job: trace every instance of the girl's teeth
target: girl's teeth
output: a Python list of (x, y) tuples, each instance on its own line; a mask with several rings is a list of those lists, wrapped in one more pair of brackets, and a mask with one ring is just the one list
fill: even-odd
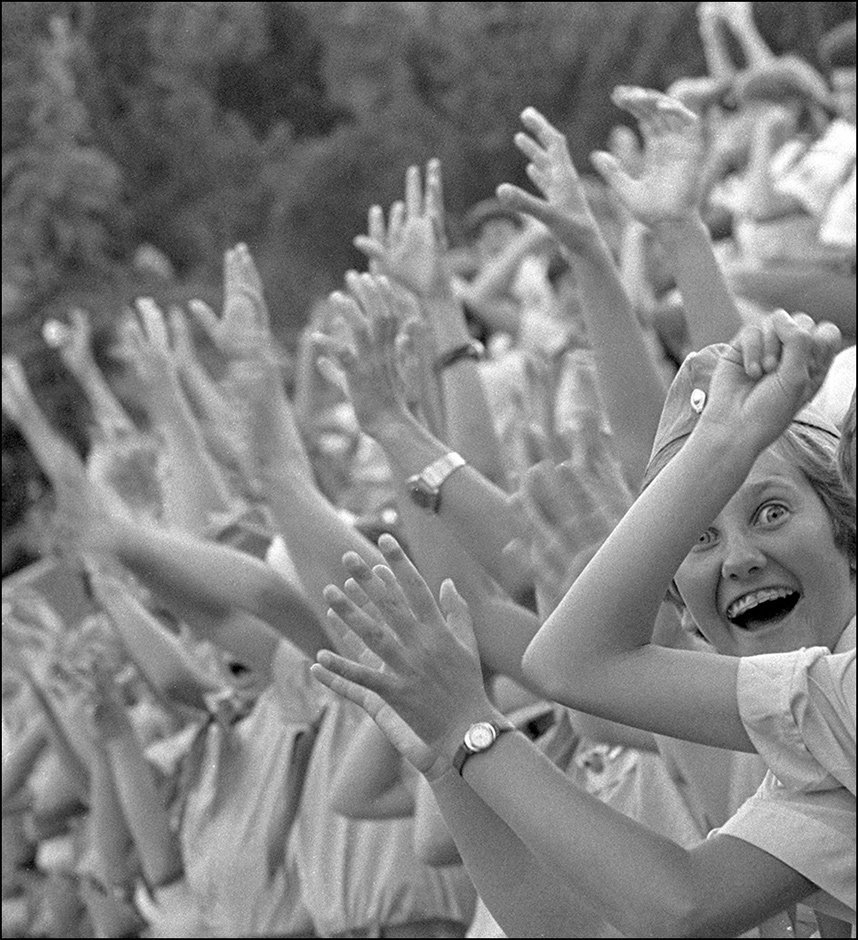
[(728, 618), (734, 619), (744, 613), (748, 610), (762, 603), (788, 596), (792, 591), (785, 588), (779, 588), (775, 589), (765, 589), (747, 595), (732, 603), (728, 609), (727, 614)]

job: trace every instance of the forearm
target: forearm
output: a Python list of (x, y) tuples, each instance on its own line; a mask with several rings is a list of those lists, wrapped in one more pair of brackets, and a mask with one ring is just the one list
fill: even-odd
[(617, 451), (627, 482), (636, 489), (645, 470), (664, 400), (665, 388), (648, 349), (643, 332), (623, 288), (607, 248), (599, 237), (587, 255), (579, 251), (571, 256), (579, 280), (584, 316), (596, 364), (597, 389), (615, 438)]
[(455, 771), (451, 770), (433, 782), (431, 788), (449, 831), (479, 895), (507, 935), (511, 937), (606, 936), (616, 935), (569, 884), (557, 875), (555, 868), (542, 865), (501, 817), (494, 812)]
[(125, 884), (130, 881), (129, 860), (129, 848), (132, 837), (127, 825), (114, 784), (109, 758), (103, 746), (100, 742), (94, 747), (92, 767), (92, 779), (90, 791), (90, 833), (98, 867), (98, 877), (103, 885)]
[(707, 229), (698, 216), (679, 223), (666, 223), (655, 232), (665, 250), (682, 296), (692, 346), (696, 351), (714, 343), (728, 343), (742, 326), (742, 321), (732, 295), (714, 253)]
[(380, 552), (361, 533), (341, 517), (337, 511), (315, 486), (292, 473), (277, 473), (269, 471), (264, 478), (267, 502), (278, 531), (284, 539), (308, 601), (321, 618), (328, 610), (321, 593), (328, 584), (341, 582), (343, 578), (342, 555), (348, 551), (355, 551), (372, 565), (383, 562)]
[(20, 420), (15, 418), (15, 424), (26, 442), (28, 447), (54, 488), (61, 483), (66, 467), (70, 465), (81, 465), (81, 459), (66, 439), (53, 428), (34, 399), (30, 400), (23, 408)]
[(44, 716), (46, 729), (68, 780), (79, 799), (85, 802), (88, 798), (90, 779), (88, 760), (82, 756), (74, 744), (65, 723), (58, 713), (55, 704), (43, 690), (33, 683), (31, 688)]
[(97, 424), (109, 437), (118, 433), (129, 433), (135, 431), (135, 425), (113, 392), (96, 364), (92, 362), (88, 367), (75, 371), (75, 375), (81, 384), (92, 409)]
[[(487, 479), (500, 486), (506, 485), (501, 448), (478, 365), (473, 359), (463, 359), (447, 367), (441, 374), (446, 430), (445, 440)], [(433, 324), (437, 324), (436, 343), (437, 354), (441, 355), (469, 342), (470, 338), (461, 305), (450, 295), (446, 298), (439, 298), (430, 304), (427, 314)]]
[[(460, 543), (482, 567), (515, 597), (525, 586), (522, 574), (511, 566), (503, 550), (512, 539), (526, 536), (525, 527), (520, 517), (510, 505), (506, 495), (472, 467), (466, 466), (453, 473), (444, 483), (438, 518), (448, 526)], [(407, 479), (449, 452), (451, 448), (434, 437), (414, 419), (403, 413), (379, 422), (369, 433), (377, 440), (401, 479)]]
[(205, 708), (205, 693), (215, 691), (217, 686), (191, 659), (176, 636), (171, 633), (134, 598), (111, 591), (102, 601), (126, 651), (152, 685), (167, 697), (196, 708)]
[(470, 759), (464, 767), (464, 779), (477, 795), (506, 822), (542, 867), (564, 885), (568, 895), (581, 897), (626, 936), (686, 936), (695, 895), (688, 852), (577, 788), (521, 734), (511, 733), (502, 735), (488, 753)]
[(317, 615), (304, 596), (267, 565), (246, 553), (187, 535), (124, 520), (115, 520), (113, 535), (104, 550), (118, 559), (170, 607), (187, 613), (193, 611), (219, 622), (239, 609), (257, 617), (311, 656), (327, 643)]
[(228, 511), (230, 505), (228, 491), (213, 461), (207, 451), (202, 432), (192, 413), (176, 380), (150, 393), (150, 414), (155, 425), (163, 435), (167, 446), (169, 469), (163, 482), (165, 515), (170, 524), (195, 532), (203, 531), (212, 514)]
[(400, 756), (373, 721), (365, 719), (360, 726), (337, 769), (331, 786), (330, 805), (332, 810), (352, 819), (385, 819), (410, 817), (414, 811), (414, 800), (403, 779), (403, 762)]
[(263, 468), (263, 472), (282, 472), (287, 467), (312, 486), (314, 479), (313, 470), (294, 417), (293, 410), (282, 384), (278, 370), (272, 370), (266, 378), (264, 393), (255, 395), (252, 405), (253, 411), (250, 420), (252, 435), (251, 440), (253, 453), (257, 465)]
[(117, 793), (127, 825), (134, 839), (146, 879), (150, 885), (157, 886), (174, 880), (182, 874), (181, 856), (177, 838), (171, 830), (166, 810), (157, 792), (153, 775), (129, 724), (126, 733), (109, 739), (106, 746)]

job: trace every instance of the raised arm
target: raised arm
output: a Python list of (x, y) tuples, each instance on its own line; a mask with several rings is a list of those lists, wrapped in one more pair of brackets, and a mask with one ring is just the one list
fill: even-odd
[(201, 628), (222, 631), (228, 636), (240, 629), (240, 612), (262, 621), (263, 630), (245, 629), (246, 642), (254, 642), (255, 657), (271, 660), (279, 633), (311, 656), (325, 641), (318, 617), (301, 592), (264, 563), (245, 552), (152, 525), (143, 524), (110, 510), (100, 492), (87, 480), (81, 468), (68, 476), (60, 494), (63, 523), (70, 543), (81, 554), (114, 559), (122, 563), (181, 617), (195, 616)]
[(90, 403), (98, 427), (109, 438), (118, 434), (134, 432), (135, 426), (108, 384), (93, 355), (91, 346), (92, 330), (88, 312), (75, 307), (70, 313), (69, 325), (56, 321), (48, 321), (43, 328), (43, 335), (47, 344), (57, 349), (63, 362), (81, 385)]
[(80, 465), (80, 458), (68, 442), (51, 425), (31, 391), (23, 368), (19, 360), (10, 356), (2, 356), (2, 410), (20, 431), (33, 455), (53, 487), (57, 486), (70, 464), (76, 466)]
[[(454, 572), (461, 577), (463, 590), (484, 615), (480, 617), (480, 641), (486, 668), (520, 677), (521, 655), (538, 622), (530, 612), (491, 595), (478, 563), (486, 556), (478, 541), (488, 535), (505, 545), (514, 530), (497, 531), (498, 519), (484, 516), (480, 519), (477, 507), (466, 503), (468, 492), (481, 495), (483, 509), (495, 505), (523, 531), (521, 515), (513, 514), (505, 497), (496, 500), (494, 489), (468, 465), (460, 466), (443, 481), (443, 495), (435, 513), (419, 508), (412, 499), (410, 477), (450, 451), (408, 412), (399, 393), (395, 352), (396, 319), (392, 312), (396, 302), (385, 281), (366, 275), (351, 279), (353, 297), (341, 296), (336, 300), (350, 326), (354, 346), (338, 350), (360, 425), (380, 442), (391, 464), (402, 514), (410, 523), (409, 534), (417, 540), (411, 549), (429, 580), (437, 584)], [(403, 435), (386, 432), (385, 416), (393, 410), (428, 445), (425, 464), (414, 452), (414, 441)], [(467, 528), (463, 514), (466, 508), (478, 529)], [(500, 543), (494, 547), (505, 564), (509, 563)], [(454, 498), (456, 502), (445, 515), (445, 509)]]
[(128, 716), (111, 687), (104, 682), (99, 682), (97, 697), (92, 709), (91, 722), (99, 747), (106, 759), (123, 822), (133, 837), (147, 883), (154, 887), (169, 883), (182, 875), (183, 868), (177, 834), (172, 831), (166, 809), (157, 791), (153, 772), (147, 763)]
[(385, 232), (382, 212), (375, 207), (371, 210), (370, 221), (373, 237), (359, 237), (356, 242), (375, 262), (378, 270), (415, 295), (434, 339), (434, 370), (443, 395), (443, 438), (456, 450), (467, 444), (469, 461), (487, 478), (500, 485), (505, 483), (500, 447), (478, 365), (473, 355), (462, 355), (461, 350), (473, 349), (462, 306), (454, 294), (451, 277), (444, 260), (446, 241), (444, 230), (444, 211), (440, 161), (432, 160), (427, 164), (424, 188), (419, 167), (413, 165), (407, 170), (405, 199), (402, 214), (391, 212), (391, 223)]
[[(534, 639), (524, 659), (525, 672), (535, 681), (541, 682), (550, 696), (570, 706), (659, 733), (733, 749), (754, 750), (740, 720), (736, 694), (738, 658), (670, 649), (651, 645), (652, 623), (677, 569), (747, 475), (758, 455), (785, 429), (797, 409), (808, 400), (821, 383), (839, 342), (839, 333), (829, 323), (816, 328), (804, 314), (794, 320), (782, 312), (769, 318), (765, 329), (746, 327), (717, 365), (704, 411), (685, 445), (639, 497)], [(610, 574), (622, 570), (621, 580)]]
[(217, 691), (219, 687), (210, 676), (203, 672), (189, 655), (176, 636), (168, 630), (136, 599), (128, 588), (120, 579), (96, 572), (90, 579), (96, 598), (107, 613), (129, 656), (154, 688), (172, 700), (200, 709), (205, 709), (205, 694)]
[(644, 336), (621, 283), (608, 248), (587, 203), (564, 136), (532, 107), (522, 112), (522, 120), (529, 133), (516, 134), (516, 144), (530, 161), (527, 172), (543, 196), (539, 198), (509, 184), (498, 187), (498, 197), (508, 204), (544, 222), (569, 256), (579, 282), (585, 321), (597, 368), (598, 389), (612, 430), (616, 437), (618, 451), (628, 483), (636, 488), (644, 472), (664, 395), (664, 388), (648, 350)]
[(225, 512), (230, 508), (229, 493), (219, 470), (207, 451), (201, 429), (184, 395), (170, 351), (167, 329), (162, 313), (150, 298), (143, 298), (136, 302), (146, 331), (133, 322), (126, 332), (126, 357), (134, 364), (145, 387), (147, 408), (154, 427), (166, 442), (168, 469), (162, 482), (164, 498), (164, 516), (168, 524), (194, 532), (202, 532), (213, 514)]
[(682, 104), (658, 92), (634, 87), (621, 86), (614, 90), (613, 101), (637, 119), (644, 141), (644, 164), (639, 176), (633, 178), (609, 153), (597, 152), (592, 155), (593, 164), (638, 222), (650, 227), (664, 248), (684, 301), (686, 318), (693, 348), (698, 349), (715, 342), (727, 342), (742, 325), (738, 310), (714, 254), (708, 232), (700, 215), (702, 177), (703, 143), (699, 119)]

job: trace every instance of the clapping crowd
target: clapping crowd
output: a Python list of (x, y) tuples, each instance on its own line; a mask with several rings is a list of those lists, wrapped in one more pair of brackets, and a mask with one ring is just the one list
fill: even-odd
[[(749, 2), (698, 4), (709, 75), (681, 80), (665, 92), (621, 85), (604, 104), (629, 114), (638, 131), (619, 123), (589, 169), (573, 165), (564, 133), (531, 107), (514, 139), (533, 187), (505, 184), (467, 214), (468, 246), (449, 245), (439, 161), (406, 168), (402, 201), (369, 208), (367, 230), (353, 241), (368, 263), (310, 311), (293, 366), (273, 334), (262, 281), (246, 244), (225, 251), (221, 310), (196, 299), (164, 310), (152, 297), (117, 315), (111, 344), (137, 389), (133, 409), (97, 367), (87, 312), (45, 323), (43, 335), (86, 394), (93, 419), (85, 458), (50, 424), (17, 358), (2, 359), (3, 406), (48, 480), (54, 501), (50, 549), (85, 585), (87, 613), (73, 619), (29, 583), (10, 578), (3, 589), (3, 935), (37, 937), (342, 937), (855, 936), (855, 21), (824, 38), (825, 76), (795, 55), (774, 56), (757, 32)], [(744, 53), (741, 67), (729, 60), (728, 33)]]

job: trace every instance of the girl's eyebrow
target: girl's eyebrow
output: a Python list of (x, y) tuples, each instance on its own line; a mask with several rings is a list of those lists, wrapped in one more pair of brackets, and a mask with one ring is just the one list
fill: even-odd
[(774, 488), (786, 488), (790, 490), (795, 490), (795, 485), (793, 481), (787, 478), (779, 476), (772, 476), (749, 486), (746, 491), (751, 496), (756, 498), (768, 490)]

